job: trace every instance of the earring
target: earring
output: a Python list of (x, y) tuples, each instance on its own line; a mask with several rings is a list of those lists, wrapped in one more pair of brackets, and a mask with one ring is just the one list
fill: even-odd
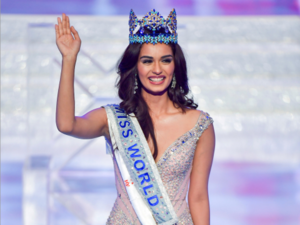
[(173, 88), (174, 89), (176, 85), (176, 81), (175, 74), (173, 76), (171, 88)]
[(137, 75), (136, 73), (135, 75), (135, 79), (134, 90), (134, 94), (136, 94), (136, 89), (138, 89)]
[(180, 86), (180, 91), (183, 95), (184, 92), (183, 88)]

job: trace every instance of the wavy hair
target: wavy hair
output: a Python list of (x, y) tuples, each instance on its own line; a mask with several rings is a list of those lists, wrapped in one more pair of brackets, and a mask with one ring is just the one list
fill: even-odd
[[(118, 77), (116, 86), (118, 89), (118, 94), (121, 100), (120, 107), (124, 109), (127, 114), (134, 113), (140, 125), (147, 140), (151, 137), (154, 148), (153, 158), (156, 159), (158, 154), (157, 142), (155, 136), (153, 123), (149, 113), (148, 106), (142, 96), (141, 92), (142, 86), (140, 81), (137, 75), (138, 84), (138, 88), (135, 95), (134, 92), (135, 74), (138, 74), (137, 65), (139, 55), (142, 44), (136, 43), (132, 44), (129, 44), (118, 62), (117, 71), (119, 76)], [(174, 57), (175, 68), (174, 72), (176, 80), (176, 85), (174, 89), (169, 86), (168, 91), (168, 96), (176, 108), (181, 108), (184, 113), (186, 109), (196, 109), (198, 106), (193, 100), (187, 96), (189, 92), (186, 62), (183, 52), (179, 44), (170, 43)]]

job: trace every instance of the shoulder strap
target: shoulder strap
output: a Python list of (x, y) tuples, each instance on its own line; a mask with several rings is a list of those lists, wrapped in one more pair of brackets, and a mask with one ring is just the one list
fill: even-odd
[(210, 124), (214, 122), (212, 118), (207, 112), (201, 111), (201, 118), (199, 118), (196, 130), (197, 130), (197, 137), (199, 138), (202, 134), (208, 127)]

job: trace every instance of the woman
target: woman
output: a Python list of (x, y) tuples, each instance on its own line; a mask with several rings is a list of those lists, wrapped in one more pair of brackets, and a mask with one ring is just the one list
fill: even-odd
[[(57, 101), (56, 122), (59, 131), (65, 134), (79, 138), (93, 138), (104, 136), (109, 144), (114, 166), (118, 196), (107, 223), (109, 224), (210, 224), (208, 189), (208, 180), (214, 153), (215, 138), (212, 120), (206, 112), (196, 110), (197, 106), (187, 95), (189, 91), (187, 81), (187, 74), (185, 58), (180, 47), (177, 43), (176, 22), (176, 14), (174, 8), (167, 19), (162, 18), (155, 10), (150, 11), (143, 19), (139, 20), (131, 10), (130, 15), (130, 43), (121, 58), (118, 67), (119, 80), (117, 86), (121, 101), (120, 105), (110, 105), (93, 110), (80, 117), (74, 115), (74, 71), (77, 55), (80, 49), (81, 41), (78, 33), (73, 26), (70, 27), (69, 17), (64, 14), (58, 20), (58, 25), (55, 25), (57, 45), (62, 55), (62, 68)], [(188, 191), (188, 205), (185, 200)]]

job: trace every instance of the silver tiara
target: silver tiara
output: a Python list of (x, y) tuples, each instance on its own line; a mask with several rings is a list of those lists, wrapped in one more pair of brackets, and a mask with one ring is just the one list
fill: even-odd
[[(130, 33), (129, 36), (129, 40), (130, 44), (137, 43), (150, 43), (154, 44), (159, 43), (166, 43), (164, 44), (173, 43), (177, 43), (178, 36), (176, 31), (177, 29), (177, 25), (176, 12), (173, 8), (166, 20), (160, 14), (160, 13), (155, 11), (155, 8), (148, 13), (141, 19), (139, 20), (131, 8), (129, 18), (129, 29)], [(153, 34), (145, 34), (145, 29), (151, 30)], [(155, 32), (161, 29), (164, 29), (165, 33), (157, 33)], [(135, 32), (135, 29), (140, 30)]]

